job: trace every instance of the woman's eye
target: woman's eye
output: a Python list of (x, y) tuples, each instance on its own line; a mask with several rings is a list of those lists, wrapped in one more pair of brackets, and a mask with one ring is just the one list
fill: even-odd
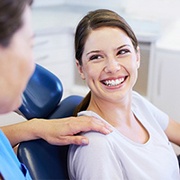
[(120, 55), (122, 55), (130, 52), (130, 50), (128, 49), (121, 49), (123, 50), (119, 50), (117, 54)]
[(93, 55), (88, 59), (93, 60), (100, 59), (102, 57), (99, 55)]

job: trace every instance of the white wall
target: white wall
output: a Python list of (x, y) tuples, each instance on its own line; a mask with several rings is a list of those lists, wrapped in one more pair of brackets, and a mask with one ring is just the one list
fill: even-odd
[(89, 1), (79, 0), (50, 0), (52, 1), (46, 0), (35, 0), (34, 6), (35, 5), (39, 5), (43, 6), (53, 4), (57, 4), (62, 5), (60, 4), (72, 5), (76, 5), (94, 7), (100, 8), (122, 9), (126, 11), (126, 13), (136, 18), (141, 18), (149, 20), (155, 20), (160, 21), (161, 24), (166, 26), (170, 21), (170, 23), (173, 21), (180, 18), (180, 1), (178, 0), (127, 0), (105, 0), (107, 1), (101, 0), (93, 0)]
[(145, 18), (151, 20), (155, 20), (160, 21), (160, 23), (164, 26), (166, 26), (173, 21), (174, 21), (180, 18), (180, 1), (178, 0), (150, 0), (152, 1), (146, 0), (127, 0), (126, 12), (132, 16), (133, 16), (141, 18)]

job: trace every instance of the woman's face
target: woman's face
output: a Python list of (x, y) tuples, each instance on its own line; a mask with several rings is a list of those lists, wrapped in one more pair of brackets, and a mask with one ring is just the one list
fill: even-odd
[(34, 70), (35, 66), (33, 59), (32, 49), (33, 43), (33, 31), (31, 25), (31, 11), (29, 6), (27, 7), (26, 7), (22, 17), (23, 21), (23, 25), (13, 36), (9, 46), (5, 48), (5, 47), (0, 46), (0, 89), (1, 87), (0, 94), (0, 113), (4, 113), (15, 110), (20, 106), (22, 101), (22, 97), (21, 96), (23, 91), (24, 91), (28, 81)]
[(137, 70), (139, 67), (140, 62), (139, 49), (136, 51), (130, 39), (125, 32), (118, 28), (107, 27), (103, 27), (92, 31), (89, 35), (87, 39), (84, 47), (84, 51), (82, 57), (82, 67), (79, 64), (77, 60), (77, 65), (81, 76), (87, 83), (92, 92), (92, 96), (96, 96), (104, 99), (104, 98), (116, 100), (120, 99), (126, 95), (128, 91), (132, 91), (132, 87), (133, 87), (137, 79)]

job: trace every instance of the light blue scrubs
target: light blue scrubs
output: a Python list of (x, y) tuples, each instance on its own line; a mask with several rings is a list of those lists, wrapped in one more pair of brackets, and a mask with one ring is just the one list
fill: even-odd
[(19, 161), (11, 146), (10, 142), (8, 140), (1, 130), (0, 131), (0, 173), (5, 180), (10, 180), (14, 179), (21, 180), (31, 180), (30, 174), (29, 173), (25, 166), (19, 162)]

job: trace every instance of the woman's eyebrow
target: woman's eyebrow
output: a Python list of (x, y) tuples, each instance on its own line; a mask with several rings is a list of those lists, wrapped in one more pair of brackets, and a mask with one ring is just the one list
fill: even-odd
[(88, 55), (92, 53), (99, 53), (101, 51), (99, 50), (93, 50), (89, 52), (85, 55)]
[(129, 46), (130, 48), (130, 45), (128, 44), (124, 44), (120, 46), (116, 49), (120, 49), (124, 47)]

